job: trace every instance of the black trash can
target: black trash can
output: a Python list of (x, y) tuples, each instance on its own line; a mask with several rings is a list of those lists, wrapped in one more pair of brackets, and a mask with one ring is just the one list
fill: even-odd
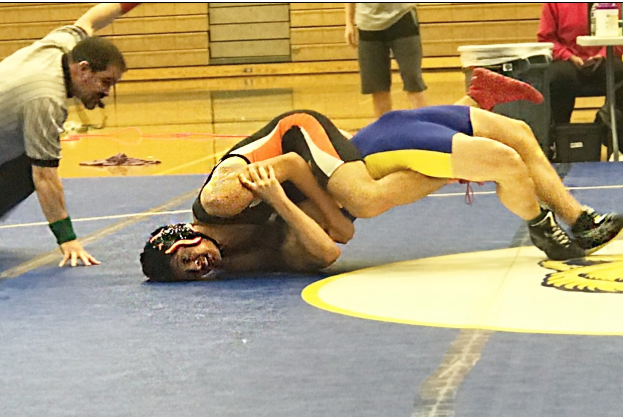
[(531, 127), (546, 156), (551, 159), (553, 152), (553, 141), (550, 134), (551, 124), (550, 98), (549, 87), (549, 71), (551, 60), (552, 43), (530, 43), (528, 44), (512, 44), (464, 46), (457, 48), (461, 54), (461, 60), (465, 74), (466, 92), (469, 87), (473, 68), (482, 67), (512, 78), (525, 82), (531, 85), (543, 95), (544, 99), (543, 103), (537, 104), (524, 100), (501, 104), (492, 108), (493, 112), (524, 121)]
[(561, 124), (554, 126), (551, 132), (556, 151), (552, 161), (564, 163), (575, 162), (589, 162), (600, 161), (602, 144), (608, 136), (608, 127), (602, 123), (575, 123), (571, 124)]

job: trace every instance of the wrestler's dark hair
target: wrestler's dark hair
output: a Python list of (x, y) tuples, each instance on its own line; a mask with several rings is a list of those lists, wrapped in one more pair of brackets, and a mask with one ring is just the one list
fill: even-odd
[(70, 54), (73, 62), (87, 61), (94, 72), (105, 71), (109, 65), (117, 66), (123, 72), (127, 71), (127, 67), (123, 55), (116, 46), (109, 41), (100, 37), (89, 37), (78, 42), (72, 50)]
[(143, 251), (140, 255), (140, 260), (142, 267), (143, 274), (152, 282), (170, 282), (177, 281), (171, 269), (170, 260), (171, 262), (172, 255), (168, 255), (154, 247), (148, 243), (145, 246)]
[(142, 267), (143, 274), (147, 277), (149, 281), (156, 282), (171, 282), (176, 280), (170, 265), (172, 255), (166, 253), (151, 243), (152, 238), (168, 227), (169, 226), (161, 226), (152, 232), (151, 237), (146, 243), (142, 253), (140, 255), (140, 260)]

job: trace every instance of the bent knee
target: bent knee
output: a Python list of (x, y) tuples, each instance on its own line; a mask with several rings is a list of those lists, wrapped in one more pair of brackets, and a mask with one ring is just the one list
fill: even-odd
[(518, 152), (507, 146), (502, 146), (497, 150), (500, 163), (495, 165), (492, 169), (495, 173), (497, 180), (512, 179), (520, 177), (530, 177), (526, 166), (522, 158)]
[(511, 118), (509, 118), (510, 122), (512, 125), (513, 129), (518, 130), (522, 132), (532, 132), (531, 128), (525, 121), (517, 119)]
[(344, 206), (348, 212), (357, 218), (370, 218), (375, 217), (387, 210), (385, 210), (373, 201), (363, 202), (357, 201), (350, 204)]
[(540, 150), (540, 145), (532, 129), (526, 122), (521, 120), (511, 119), (513, 124), (513, 130), (519, 134), (516, 135), (520, 142), (515, 144), (513, 147), (514, 148), (521, 153), (521, 151), (527, 148), (533, 148), (531, 149), (539, 148)]
[(382, 197), (381, 191), (377, 182), (373, 182), (364, 187), (355, 187), (342, 194), (342, 198), (339, 202), (348, 212), (357, 218), (368, 218), (375, 217), (387, 210), (388, 201)]
[(483, 173), (489, 178), (483, 181), (493, 181), (500, 185), (507, 184), (519, 184), (531, 179), (527, 168), (520, 155), (512, 150), (508, 151), (504, 151), (500, 153), (502, 155), (496, 164), (494, 163), (483, 169)]

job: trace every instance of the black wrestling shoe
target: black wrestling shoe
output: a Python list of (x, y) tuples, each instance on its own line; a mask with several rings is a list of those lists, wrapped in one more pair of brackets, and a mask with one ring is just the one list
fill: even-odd
[(595, 212), (591, 207), (584, 207), (585, 209), (573, 225), (571, 229), (573, 236), (579, 245), (585, 250), (586, 254), (592, 254), (607, 245), (617, 237), (623, 228), (623, 215), (612, 213), (602, 214)]
[(586, 252), (572, 239), (568, 235), (557, 223), (552, 212), (544, 209), (545, 215), (539, 216), (536, 221), (532, 221), (528, 223), (529, 232), (531, 240), (535, 246), (545, 252), (550, 259), (555, 260), (565, 260), (583, 257)]

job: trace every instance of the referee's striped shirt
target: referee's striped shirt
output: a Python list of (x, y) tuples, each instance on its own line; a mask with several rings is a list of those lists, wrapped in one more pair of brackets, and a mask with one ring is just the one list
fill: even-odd
[(35, 164), (45, 166), (57, 166), (60, 159), (60, 134), (63, 130), (63, 125), (67, 117), (67, 92), (62, 59), (63, 54), (70, 51), (81, 40), (87, 37), (86, 33), (78, 26), (64, 26), (53, 31), (45, 37), (29, 46), (21, 49), (0, 62), (0, 165), (25, 153)]

